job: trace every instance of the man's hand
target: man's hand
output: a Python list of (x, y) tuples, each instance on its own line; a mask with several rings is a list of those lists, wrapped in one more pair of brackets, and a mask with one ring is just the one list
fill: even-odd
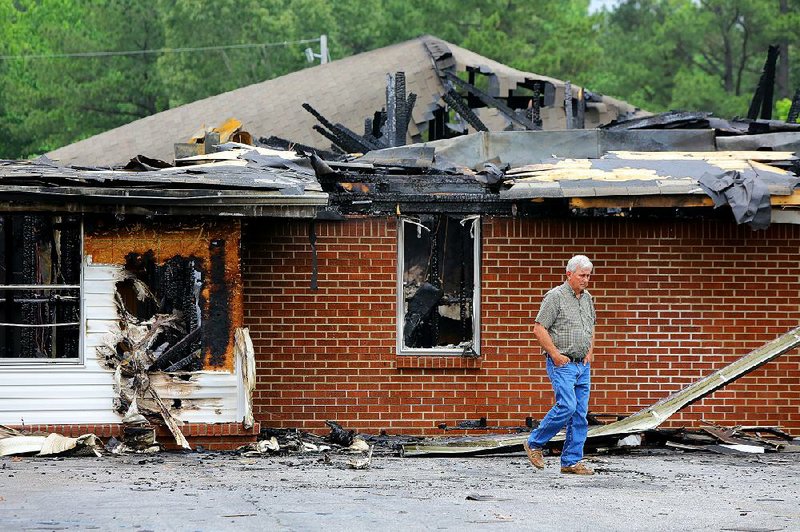
[(555, 366), (560, 367), (569, 364), (570, 358), (562, 354), (549, 355)]
[(583, 364), (586, 365), (592, 363), (593, 359), (593, 352), (590, 348), (590, 350), (587, 354), (583, 360)]

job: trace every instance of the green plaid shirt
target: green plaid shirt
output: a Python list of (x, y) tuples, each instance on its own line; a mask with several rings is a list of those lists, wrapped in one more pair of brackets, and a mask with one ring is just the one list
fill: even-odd
[(572, 288), (566, 283), (550, 290), (544, 297), (535, 321), (542, 325), (549, 333), (555, 345), (561, 353), (575, 359), (581, 359), (587, 355), (591, 345), (596, 317), (592, 295), (584, 289), (580, 298), (577, 298)]

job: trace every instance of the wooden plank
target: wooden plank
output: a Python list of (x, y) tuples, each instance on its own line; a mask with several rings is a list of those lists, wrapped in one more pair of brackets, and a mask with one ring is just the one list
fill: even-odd
[[(571, 208), (587, 209), (592, 208), (666, 208), (689, 207), (713, 207), (713, 201), (709, 196), (699, 195), (669, 195), (647, 196), (611, 196), (576, 198), (571, 198), (569, 202)], [(776, 195), (769, 198), (772, 206), (800, 206), (800, 191), (795, 191), (790, 195), (784, 196)]]
[(713, 201), (710, 197), (703, 195), (696, 195), (692, 196), (682, 195), (659, 195), (657, 196), (613, 196), (578, 198), (571, 198), (569, 202), (571, 208), (585, 209), (594, 208), (664, 208), (687, 207), (713, 207)]
[(772, 196), (770, 199), (771, 205), (776, 206), (800, 206), (800, 190), (795, 190), (791, 195), (781, 196)]

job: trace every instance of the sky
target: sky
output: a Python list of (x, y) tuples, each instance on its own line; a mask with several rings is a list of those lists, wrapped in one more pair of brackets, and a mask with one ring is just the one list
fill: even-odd
[(611, 8), (622, 1), (620, 0), (590, 0), (589, 12), (594, 12), (599, 10), (603, 7)]

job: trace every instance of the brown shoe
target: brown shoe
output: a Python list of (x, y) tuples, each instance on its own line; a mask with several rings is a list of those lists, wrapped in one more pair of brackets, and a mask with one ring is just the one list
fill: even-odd
[(573, 465), (569, 466), (565, 466), (561, 467), (561, 473), (565, 474), (588, 475), (594, 475), (594, 470), (590, 468), (579, 462)]
[(539, 469), (543, 469), (545, 465), (544, 462), (542, 451), (541, 449), (532, 449), (527, 440), (523, 442), (523, 446), (525, 450), (531, 464), (535, 467)]

